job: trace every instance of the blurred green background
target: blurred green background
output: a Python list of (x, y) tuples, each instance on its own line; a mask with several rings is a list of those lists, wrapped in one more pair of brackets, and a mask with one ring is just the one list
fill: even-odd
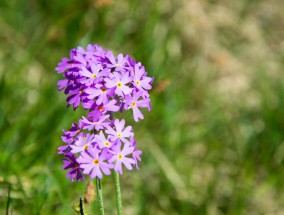
[[(151, 112), (144, 111), (145, 120), (137, 123), (127, 114), (127, 123), (133, 125), (137, 141), (143, 153), (139, 171), (126, 172), (121, 178), (124, 215), (169, 214), (213, 214), (284, 214), (284, 80), (283, 76), (284, 56), (284, 1), (280, 0), (175, 0), (86, 0), (82, 1), (68, 0), (0, 0), (0, 213), (5, 214), (10, 186), (9, 210), (14, 214), (76, 214), (73, 208), (86, 191), (86, 183), (71, 183), (65, 176), (62, 166), (61, 156), (57, 155), (57, 148), (61, 143), (62, 129), (69, 129), (72, 122), (76, 122), (84, 112), (80, 107), (77, 112), (66, 108), (65, 96), (57, 91), (57, 80), (62, 79), (54, 70), (61, 58), (68, 55), (71, 48), (95, 43), (119, 53), (129, 54), (144, 64), (150, 76), (155, 77), (151, 98), (153, 108)], [(106, 214), (115, 214), (114, 186), (112, 177), (103, 177), (103, 189)], [(94, 214), (93, 202), (84, 206), (89, 214)]]

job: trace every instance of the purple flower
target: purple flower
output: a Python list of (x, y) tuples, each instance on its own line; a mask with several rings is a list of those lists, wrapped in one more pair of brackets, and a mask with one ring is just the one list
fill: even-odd
[(84, 181), (84, 176), (82, 174), (82, 170), (79, 165), (74, 156), (72, 153), (66, 153), (68, 154), (64, 154), (63, 162), (64, 164), (62, 168), (65, 170), (67, 169), (71, 169), (67, 172), (66, 176), (68, 179), (69, 177), (71, 181), (77, 180), (75, 181)]
[(132, 154), (133, 158), (135, 161), (136, 169), (140, 169), (138, 167), (138, 161), (141, 161), (140, 154), (141, 156), (142, 152), (141, 150), (137, 150), (135, 149)]
[(98, 144), (100, 149), (107, 148), (111, 148), (114, 143), (110, 138), (111, 137), (107, 137), (107, 139), (101, 130), (97, 136), (96, 134), (96, 141)]
[(124, 68), (125, 62), (126, 64), (126, 59), (124, 59), (122, 54), (119, 54), (117, 58), (117, 62), (115, 58), (115, 56), (111, 53), (113, 52), (109, 52), (107, 56), (106, 56), (109, 61), (109, 63), (107, 63), (107, 67), (110, 68), (115, 69), (115, 71), (122, 71)]
[(125, 102), (128, 106), (128, 108), (133, 110), (134, 121), (138, 122), (140, 117), (140, 119), (144, 119), (144, 117), (140, 110), (139, 111), (139, 107), (142, 108), (147, 107), (150, 102), (150, 100), (149, 98), (145, 98), (141, 100), (137, 100), (142, 96), (142, 92), (138, 92), (138, 93), (134, 91), (133, 96), (134, 97), (128, 96), (130, 95), (125, 96)]
[(134, 85), (137, 89), (142, 90), (142, 91), (147, 90), (147, 91), (151, 89), (153, 87), (150, 84), (152, 80), (152, 78), (148, 77), (145, 76), (146, 73), (144, 67), (143, 68), (140, 64), (136, 64), (135, 66), (134, 73), (134, 80), (133, 78)]
[(91, 134), (86, 134), (86, 137), (83, 133), (82, 135), (78, 136), (76, 142), (75, 140), (74, 145), (71, 145), (71, 153), (76, 153), (81, 152), (88, 149), (89, 146), (93, 143), (95, 139), (95, 135), (93, 134), (89, 135)]
[(81, 75), (87, 79), (85, 81), (81, 81), (82, 83), (90, 85), (91, 84), (95, 82), (95, 80), (99, 80), (97, 79), (99, 76), (99, 72), (102, 67), (100, 66), (102, 65), (93, 65), (92, 63), (92, 67), (91, 71), (88, 70), (84, 67), (83, 66), (79, 72), (80, 74)]
[(140, 154), (141, 156), (142, 152), (141, 150), (137, 150), (136, 147), (136, 140), (133, 138), (131, 138), (131, 142), (130, 140), (132, 146), (134, 147), (134, 150), (132, 154), (133, 158), (135, 161), (135, 162), (136, 169), (140, 169), (138, 167), (138, 161), (141, 161)]
[(86, 86), (90, 86), (91, 84), (95, 84), (100, 82), (102, 77), (108, 75), (109, 69), (103, 69), (102, 65), (100, 64), (95, 65), (95, 64), (92, 63), (90, 67), (90, 72), (87, 68), (83, 67), (81, 69), (79, 72), (85, 79), (80, 81), (82, 82), (81, 83), (85, 84)]
[(109, 98), (113, 96), (114, 95), (114, 91), (113, 89), (109, 89), (104, 86), (105, 85), (100, 84), (96, 84), (95, 87), (90, 87), (85, 90), (86, 93), (89, 94), (88, 98), (91, 99), (97, 98), (96, 103), (98, 105), (100, 105), (102, 103), (107, 103)]
[(79, 133), (81, 128), (79, 127), (81, 127), (81, 123), (80, 123), (77, 125), (76, 123), (72, 123), (72, 128), (71, 126), (70, 130), (66, 131), (62, 130), (64, 131), (64, 136), (68, 136), (73, 137)]
[(58, 154), (64, 154), (70, 151), (71, 147), (70, 149), (70, 144), (66, 145), (60, 146), (58, 148)]
[(58, 87), (59, 92), (60, 91), (67, 87), (69, 81), (64, 79), (63, 80), (59, 80), (57, 83)]
[(113, 146), (112, 150), (113, 155), (109, 162), (115, 162), (114, 170), (117, 172), (119, 172), (121, 174), (123, 173), (122, 168), (122, 163), (128, 170), (132, 170), (132, 164), (135, 164), (135, 160), (131, 158), (125, 157), (130, 154), (134, 151), (134, 147), (129, 145), (130, 144), (125, 143), (122, 151), (121, 148), (121, 143), (119, 143), (114, 147)]
[(68, 61), (69, 62), (68, 58), (64, 57), (65, 58), (62, 58), (61, 62), (59, 62), (58, 66), (54, 69), (59, 73), (63, 73), (68, 67), (69, 69), (69, 65)]
[(108, 126), (108, 123), (106, 121), (109, 117), (109, 115), (102, 115), (100, 111), (96, 111), (96, 114), (93, 114), (93, 117), (91, 117), (85, 118), (83, 115), (82, 119), (83, 118), (80, 122), (84, 123), (83, 124), (82, 127), (90, 131), (94, 129), (98, 131), (101, 129), (103, 129)]
[(73, 89), (67, 92), (71, 95), (67, 98), (68, 105), (72, 105), (73, 104), (74, 111), (77, 107), (78, 107), (80, 103), (83, 98), (83, 95), (84, 89), (78, 85), (76, 85), (75, 84), (74, 89)]
[(58, 153), (60, 154), (64, 154), (70, 151), (71, 149), (70, 145), (74, 142), (74, 138), (80, 131), (79, 125), (78, 127), (76, 123), (75, 125), (73, 122), (71, 129), (68, 131), (63, 130), (64, 134), (61, 137), (62, 141), (67, 144), (59, 147), (58, 148)]
[(100, 151), (100, 150), (95, 147), (91, 146), (87, 148), (87, 151), (82, 152), (80, 157), (76, 160), (79, 162), (84, 174), (88, 174), (93, 180), (96, 176), (97, 177), (101, 179), (103, 177), (102, 172), (106, 175), (110, 175), (111, 173), (110, 169), (114, 168), (113, 167), (113, 164), (111, 164), (104, 161), (109, 159), (109, 155), (107, 151), (107, 150)]
[(112, 112), (116, 112), (119, 111), (119, 106), (115, 105), (117, 102), (116, 100), (113, 100), (109, 101), (109, 102), (105, 104), (100, 104), (102, 105), (98, 106), (98, 109), (102, 112), (108, 111)]
[(131, 93), (132, 89), (125, 84), (129, 83), (131, 80), (131, 79), (127, 73), (123, 73), (122, 75), (118, 73), (114, 73), (111, 79), (109, 78), (105, 80), (106, 84), (104, 85), (108, 88), (115, 88), (115, 93), (120, 96), (123, 96)]
[(117, 119), (114, 121), (115, 131), (112, 127), (108, 126), (106, 131), (104, 131), (108, 134), (112, 135), (112, 139), (113, 141), (120, 140), (124, 142), (124, 143), (128, 143), (129, 141), (125, 138), (129, 138), (134, 136), (133, 132), (132, 131), (132, 127), (130, 126), (126, 126), (128, 127), (124, 128), (125, 122), (125, 120), (118, 121), (120, 120)]
[(77, 52), (76, 55), (73, 56), (73, 58), (76, 63), (76, 64), (72, 66), (74, 67), (81, 68), (83, 65), (84, 67), (88, 64), (88, 60), (85, 58), (84, 57), (84, 56)]

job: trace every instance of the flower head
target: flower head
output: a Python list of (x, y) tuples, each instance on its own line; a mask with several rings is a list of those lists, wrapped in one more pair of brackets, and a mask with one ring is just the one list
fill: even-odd
[(145, 119), (140, 108), (147, 108), (151, 110), (150, 98), (149, 91), (152, 87), (153, 78), (148, 76), (143, 65), (127, 55), (120, 54), (114, 55), (112, 51), (106, 50), (98, 45), (93, 45), (89, 44), (86, 49), (79, 47), (70, 50), (70, 58), (64, 57), (55, 69), (64, 78), (58, 81), (58, 90), (63, 91), (67, 96), (67, 107), (72, 106), (75, 111), (80, 105), (89, 112), (81, 118), (77, 124), (73, 124), (69, 130), (63, 131), (62, 140), (64, 144), (58, 148), (58, 153), (63, 155), (63, 169), (68, 170), (67, 177), (74, 181), (84, 180), (84, 174), (93, 178), (111, 174), (111, 169), (122, 174), (124, 165), (127, 170), (132, 170), (135, 165), (138, 170), (138, 163), (141, 159), (140, 156), (142, 152), (136, 148), (132, 126), (125, 126), (125, 120), (112, 119), (112, 114), (117, 112), (132, 109), (134, 120)]

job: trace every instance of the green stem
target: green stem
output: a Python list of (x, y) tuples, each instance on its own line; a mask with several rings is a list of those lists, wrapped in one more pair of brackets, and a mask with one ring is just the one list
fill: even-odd
[(119, 178), (119, 174), (118, 172), (114, 172), (115, 184), (115, 189), (116, 199), (117, 209), (117, 213), (118, 215), (122, 215), (122, 207), (121, 194), (120, 185)]
[(83, 199), (81, 196), (79, 204), (80, 208), (80, 215), (84, 215), (83, 203)]
[(96, 183), (97, 193), (98, 203), (99, 213), (100, 215), (104, 215), (104, 210), (103, 201), (102, 192), (101, 181), (97, 176), (96, 178)]

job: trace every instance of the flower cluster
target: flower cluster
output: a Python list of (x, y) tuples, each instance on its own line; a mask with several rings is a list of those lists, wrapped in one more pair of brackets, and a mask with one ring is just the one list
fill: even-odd
[(113, 119), (113, 113), (116, 112), (132, 109), (134, 118), (136, 122), (144, 118), (139, 108), (147, 108), (151, 110), (149, 90), (151, 89), (151, 85), (153, 78), (148, 77), (144, 67), (140, 62), (137, 62), (129, 56), (124, 56), (120, 53), (117, 57), (110, 51), (103, 48), (97, 45), (88, 45), (86, 50), (81, 47), (70, 50), (70, 59), (64, 57), (56, 68), (57, 72), (63, 74), (65, 79), (58, 81), (58, 89), (68, 95), (67, 100), (68, 106), (72, 105), (75, 111), (81, 103), (84, 109), (88, 110), (88, 114), (80, 119), (77, 124), (73, 123), (71, 129), (63, 132), (62, 140), (65, 144), (57, 149), (59, 154), (63, 154), (63, 169), (69, 169), (67, 176), (73, 181), (84, 180), (84, 174), (90, 175), (91, 178), (102, 178), (103, 174), (107, 175), (111, 175), (111, 169), (122, 174), (122, 164), (130, 171), (134, 166), (138, 167), (141, 151), (136, 149), (136, 142), (134, 138), (134, 134), (131, 126), (125, 126), (125, 120)]

